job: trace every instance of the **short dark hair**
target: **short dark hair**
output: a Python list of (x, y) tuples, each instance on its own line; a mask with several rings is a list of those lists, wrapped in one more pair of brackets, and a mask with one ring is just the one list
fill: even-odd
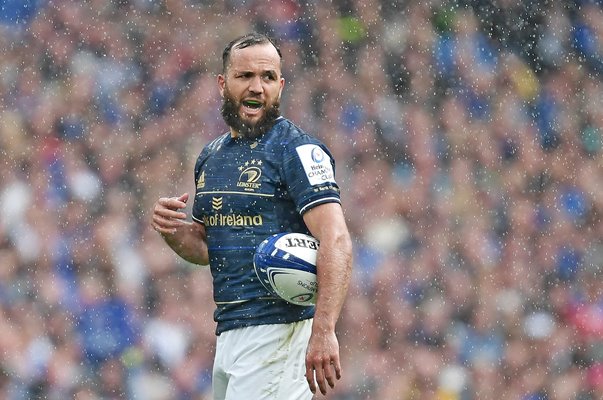
[(264, 34), (253, 32), (241, 36), (232, 40), (224, 49), (222, 55), (222, 72), (225, 73), (227, 69), (230, 60), (232, 49), (241, 49), (253, 46), (255, 45), (266, 44), (268, 43), (274, 46), (282, 62), (282, 54), (280, 49), (274, 39)]

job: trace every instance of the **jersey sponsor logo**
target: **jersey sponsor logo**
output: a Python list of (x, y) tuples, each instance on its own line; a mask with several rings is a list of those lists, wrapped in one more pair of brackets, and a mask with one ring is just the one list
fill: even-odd
[(206, 226), (259, 226), (263, 225), (263, 220), (261, 215), (245, 215), (233, 213), (227, 214), (218, 213), (223, 207), (223, 197), (213, 197), (211, 202), (212, 208), (216, 213), (212, 215), (206, 215), (203, 217), (203, 221)]
[(205, 225), (206, 226), (263, 226), (263, 220), (261, 215), (244, 215), (232, 213), (230, 214), (223, 214), (217, 213), (213, 215), (206, 215), (202, 218)]
[(327, 183), (335, 183), (334, 173), (329, 155), (322, 150), (319, 146), (312, 144), (305, 144), (296, 148), (298, 155), (308, 179), (311, 185), (317, 185)]
[(240, 172), (239, 179), (238, 177), (237, 187), (241, 188), (245, 191), (255, 191), (261, 187), (261, 182), (259, 182), (262, 174), (261, 165), (262, 167), (262, 160), (257, 160), (253, 159), (247, 162), (243, 165), (238, 168)]

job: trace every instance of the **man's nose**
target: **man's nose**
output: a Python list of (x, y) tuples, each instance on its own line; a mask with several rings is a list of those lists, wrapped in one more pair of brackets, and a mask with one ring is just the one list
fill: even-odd
[(249, 88), (250, 92), (257, 93), (262, 93), (263, 89), (261, 77), (258, 76), (251, 79)]

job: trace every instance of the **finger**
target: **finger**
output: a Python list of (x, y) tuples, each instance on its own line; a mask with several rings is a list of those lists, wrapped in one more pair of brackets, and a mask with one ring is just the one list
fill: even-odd
[(153, 217), (153, 225), (155, 225), (160, 228), (172, 229), (177, 228), (183, 225), (184, 225), (184, 220), (180, 218), (167, 218), (159, 214), (155, 214)]
[(158, 216), (167, 220), (172, 219), (184, 220), (187, 216), (185, 212), (178, 211), (177, 209), (168, 208), (160, 206), (154, 210), (154, 216)]
[(325, 373), (326, 367), (319, 363), (317, 368), (314, 370), (316, 382), (319, 388), (321, 393), (326, 396), (327, 390), (325, 377)]
[(176, 199), (186, 204), (189, 198), (189, 194), (188, 193), (184, 193), (179, 197)]
[(342, 374), (342, 370), (341, 365), (339, 358), (336, 358), (332, 363), (336, 375), (335, 375), (337, 380), (341, 379)]
[(154, 224), (152, 224), (152, 226), (154, 229), (156, 231), (162, 234), (171, 235), (176, 233), (178, 231), (174, 228), (168, 228), (162, 227), (158, 225)]
[(166, 218), (159, 214), (154, 214), (151, 224), (155, 231), (165, 234), (174, 234), (180, 226), (184, 226), (184, 222), (182, 219)]
[(186, 202), (182, 201), (180, 198), (176, 197), (173, 197), (169, 198), (161, 198), (158, 203), (160, 205), (166, 208), (173, 210), (178, 210), (186, 207)]
[(306, 362), (306, 372), (305, 376), (311, 392), (314, 394), (316, 393), (316, 386), (314, 374), (314, 369), (312, 365), (310, 363)]
[(331, 388), (334, 388), (335, 384), (335, 378), (334, 374), (336, 369), (334, 367), (334, 361), (330, 361), (330, 363), (328, 362), (327, 361), (323, 367), (325, 372), (325, 378), (327, 382)]

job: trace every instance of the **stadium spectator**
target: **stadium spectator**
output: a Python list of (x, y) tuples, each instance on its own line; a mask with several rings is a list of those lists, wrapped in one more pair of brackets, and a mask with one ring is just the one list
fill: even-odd
[(498, 9), (479, 0), (410, 2), (398, 0), (316, 2), (206, 1), (6, 1), (0, 2), (0, 155), (0, 397), (8, 399), (210, 399), (213, 330), (209, 271), (177, 260), (147, 228), (149, 209), (160, 194), (189, 191), (196, 153), (223, 125), (214, 77), (223, 42), (254, 29), (276, 35), (283, 47), (284, 77), (291, 83), (281, 102), (283, 113), (318, 135), (334, 153), (356, 252), (352, 286), (338, 328), (342, 361), (348, 372), (328, 398), (335, 400), (410, 398), (458, 399), (593, 400), (603, 397), (603, 179), (603, 84), (601, 79), (602, 5), (600, 1), (499, 3)]

